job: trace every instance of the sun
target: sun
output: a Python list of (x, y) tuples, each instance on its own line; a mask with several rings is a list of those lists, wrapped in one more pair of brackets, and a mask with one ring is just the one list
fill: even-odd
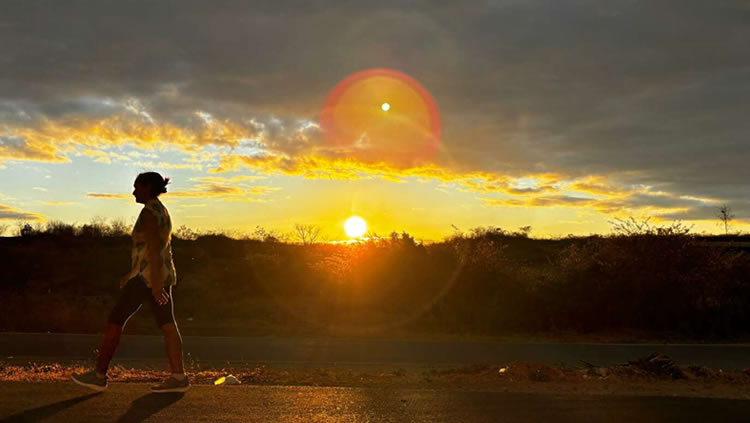
[(351, 216), (345, 221), (344, 228), (347, 235), (352, 238), (356, 238), (360, 237), (366, 233), (367, 229), (367, 225), (364, 219), (358, 216)]
[(389, 111), (390, 107), (390, 104), (386, 102), (381, 105), (381, 109), (386, 112)]

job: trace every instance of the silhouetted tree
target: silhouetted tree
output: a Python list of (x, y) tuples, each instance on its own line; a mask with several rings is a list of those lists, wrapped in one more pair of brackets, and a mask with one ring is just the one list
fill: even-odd
[(274, 231), (269, 231), (259, 225), (258, 224), (253, 232), (252, 238), (260, 240), (264, 242), (279, 242), (282, 240), (282, 236), (278, 234)]
[(174, 236), (177, 238), (184, 240), (196, 240), (199, 235), (197, 232), (190, 228), (189, 229), (186, 225), (182, 225), (175, 231)]
[(732, 208), (725, 204), (719, 208), (718, 217), (723, 225), (725, 230), (725, 235), (728, 235), (728, 229), (730, 221), (734, 219), (735, 215), (732, 214)]
[(295, 229), (297, 238), (305, 245), (309, 245), (313, 244), (320, 235), (321, 229), (319, 226), (310, 224), (295, 224)]

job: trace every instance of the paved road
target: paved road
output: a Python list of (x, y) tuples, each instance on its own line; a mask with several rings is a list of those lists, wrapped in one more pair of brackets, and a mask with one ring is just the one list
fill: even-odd
[[(361, 364), (386, 364), (459, 365), (477, 363), (502, 364), (514, 361), (528, 361), (580, 365), (580, 360), (600, 365), (613, 365), (657, 352), (665, 353), (681, 364), (696, 364), (725, 369), (742, 369), (750, 366), (750, 344), (584, 344), (427, 341), (321, 338), (239, 338), (217, 337), (184, 337), (185, 351), (196, 361), (239, 361), (262, 363), (327, 365), (334, 363)], [(52, 357), (62, 359), (90, 358), (100, 339), (100, 335), (64, 334), (20, 334), (0, 333), (0, 359), (10, 357)], [(124, 336), (116, 357), (120, 360), (140, 360), (164, 357), (163, 340), (157, 336)]]
[(74, 384), (45, 383), (0, 382), (0, 420), (10, 422), (117, 422), (128, 423), (148, 421), (171, 422), (381, 422), (603, 422), (640, 422), (746, 422), (750, 413), (750, 400), (734, 400), (668, 397), (604, 396), (525, 394), (479, 391), (349, 388), (254, 386), (221, 387), (195, 386), (186, 394), (149, 394), (147, 384), (115, 384), (106, 392), (97, 395)]

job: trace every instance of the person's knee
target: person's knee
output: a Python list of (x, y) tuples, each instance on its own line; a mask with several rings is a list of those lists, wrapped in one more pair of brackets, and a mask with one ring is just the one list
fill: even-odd
[(106, 333), (110, 335), (119, 335), (122, 333), (123, 329), (123, 325), (113, 322), (108, 322), (107, 326)]
[(123, 309), (118, 307), (112, 310), (107, 320), (107, 325), (108, 329), (111, 327), (115, 326), (122, 330), (131, 316), (135, 312), (129, 313)]
[(160, 328), (164, 334), (168, 336), (173, 335), (177, 335), (179, 338), (179, 332), (175, 324), (171, 322), (170, 323), (166, 323), (160, 326)]

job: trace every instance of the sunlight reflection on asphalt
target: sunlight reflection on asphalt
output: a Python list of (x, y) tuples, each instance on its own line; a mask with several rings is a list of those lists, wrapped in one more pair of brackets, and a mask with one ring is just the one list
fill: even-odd
[(212, 421), (237, 422), (365, 422), (400, 421), (491, 422), (505, 421), (608, 422), (716, 421), (743, 421), (750, 412), (750, 401), (700, 398), (650, 397), (602, 395), (569, 395), (529, 394), (460, 390), (343, 388), (300, 386), (241, 386), (219, 387), (207, 385), (196, 386), (184, 395), (158, 395), (149, 393), (148, 384), (114, 384), (108, 391), (98, 395), (91, 395), (80, 387), (64, 383), (6, 383), (0, 383), (0, 419), (4, 421), (116, 421), (126, 423), (149, 421), (171, 422)]

